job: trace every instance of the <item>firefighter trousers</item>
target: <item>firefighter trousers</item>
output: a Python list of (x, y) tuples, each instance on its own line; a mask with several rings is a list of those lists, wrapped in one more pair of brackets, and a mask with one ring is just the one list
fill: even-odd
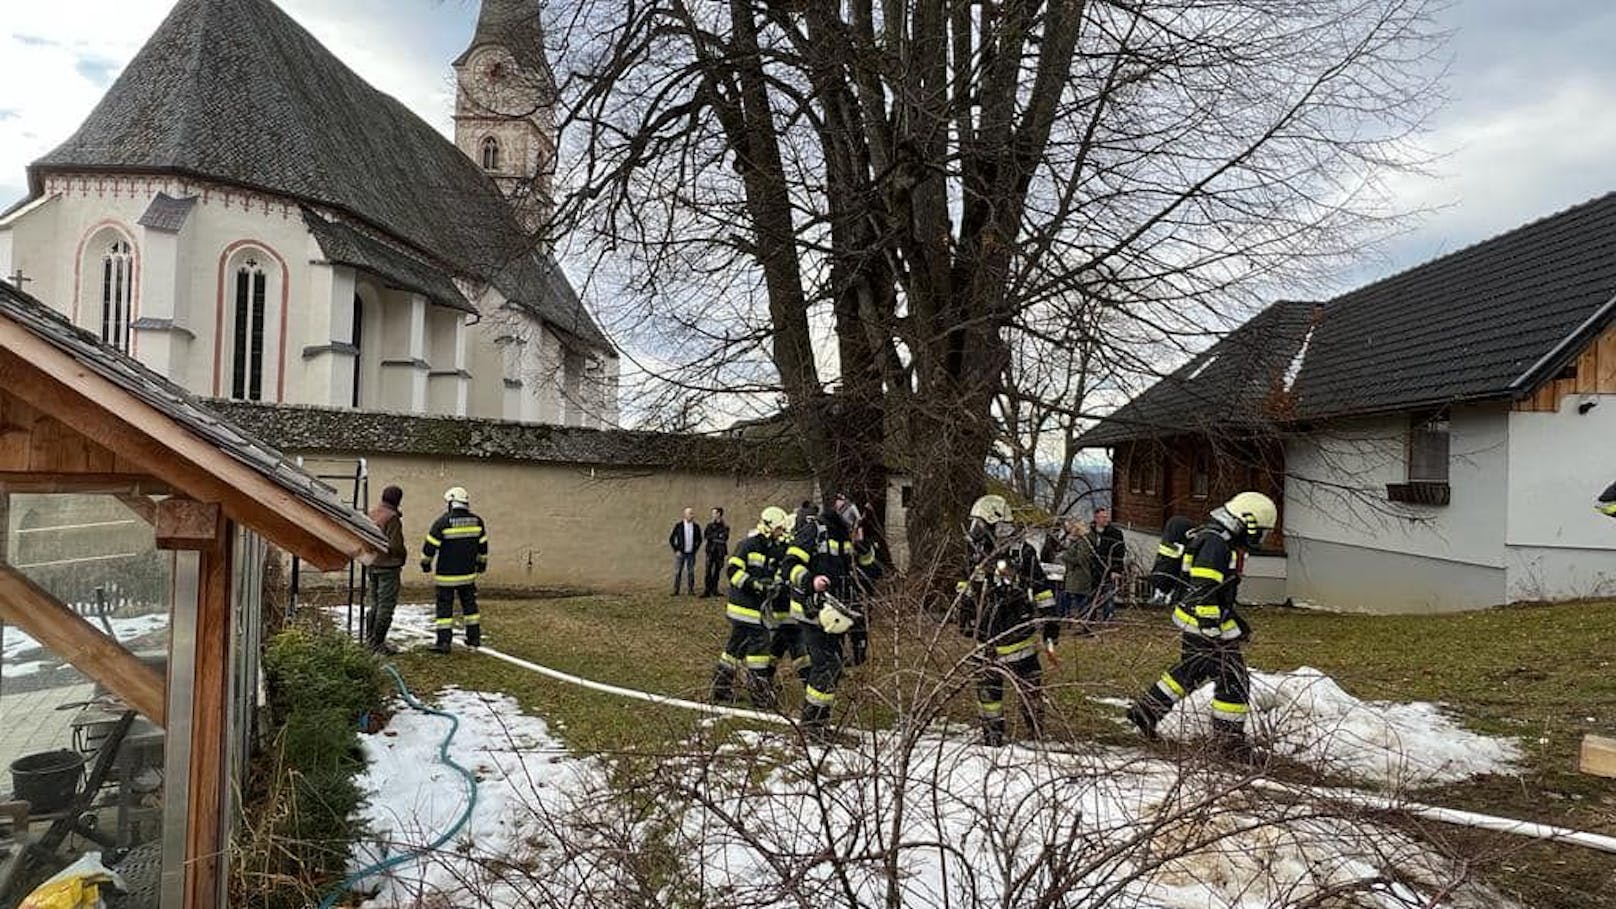
[(801, 720), (806, 730), (813, 735), (821, 734), (828, 727), (836, 695), (836, 688), (842, 673), (843, 666), (841, 642), (838, 636), (829, 634), (814, 621), (798, 625), (809, 662)]
[(770, 632), (761, 625), (730, 620), (730, 635), (716, 665), (711, 691), (711, 699), (715, 702), (733, 702), (736, 696), (735, 685), (737, 672), (745, 671), (748, 694), (753, 705), (765, 708), (772, 707), (775, 702), (772, 682), (769, 677), (769, 670), (773, 663), (770, 653)]
[(805, 684), (809, 673), (810, 662), (801, 625), (795, 621), (784, 622), (774, 629), (771, 639), (770, 653), (772, 661), (770, 671), (771, 678), (776, 667), (782, 663), (789, 666)]
[(985, 744), (1002, 745), (1006, 738), (1005, 698), (1007, 683), (1014, 688), (1027, 734), (1035, 739), (1042, 734), (1043, 704), (1044, 698), (1040, 660), (1035, 647), (1023, 651), (1019, 658), (1008, 660), (996, 657), (984, 657), (982, 666), (978, 671), (976, 690), (979, 713)]
[(1215, 734), (1242, 738), (1249, 707), (1249, 673), (1238, 642), (1210, 641), (1186, 633), (1183, 641), (1180, 661), (1168, 670), (1138, 701), (1155, 721), (1165, 716), (1173, 706), (1209, 680), (1215, 684), (1211, 707)]
[(465, 632), (465, 643), (471, 647), (479, 647), (481, 642), (480, 617), (475, 583), (455, 586), (437, 586), (435, 590), (435, 611), (436, 649), (447, 650), (452, 644), (455, 600), (458, 596)]

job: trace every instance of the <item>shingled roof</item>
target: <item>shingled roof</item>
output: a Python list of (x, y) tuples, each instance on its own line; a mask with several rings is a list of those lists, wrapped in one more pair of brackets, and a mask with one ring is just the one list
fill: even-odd
[(1316, 309), (1314, 302), (1276, 302), (1193, 359), (1140, 394), (1079, 438), (1079, 446), (1101, 447), (1132, 440), (1164, 437), (1190, 432), (1244, 428), (1259, 429), (1272, 425), (1274, 396), (1283, 390), (1287, 375), (1306, 338)]
[[(1566, 364), (1607, 327), (1616, 311), (1616, 193), (1609, 194), (1360, 288), (1324, 303), (1316, 329), (1307, 335), (1308, 318), (1292, 304), (1276, 304), (1105, 419), (1078, 441), (1088, 447), (1205, 429), (1192, 420), (1210, 402), (1234, 402), (1243, 421), (1258, 416), (1270, 426), (1287, 422), (1420, 410), (1469, 401), (1523, 398)], [(1272, 361), (1296, 356), (1306, 338), (1306, 347), (1288, 394), (1254, 410), (1271, 382)], [(1243, 359), (1254, 351), (1267, 366), (1254, 372), (1225, 374), (1210, 366), (1193, 384), (1188, 381), (1201, 363)]]
[(275, 448), (202, 406), (195, 396), (73, 324), (49, 306), (0, 281), (0, 317), (11, 321), (175, 422), (179, 426), (331, 518), (365, 542), (384, 552), (388, 543), (371, 521), (338, 498), (334, 491), (298, 467)]
[(1523, 396), (1559, 369), (1606, 325), (1616, 293), (1616, 193), (1611, 193), (1330, 300), (1295, 386), (1297, 416), (1311, 418), (1407, 410), (1480, 399)]
[[(486, 283), (594, 347), (610, 349), (609, 343), (570, 291), (556, 300), (554, 282), (567, 280), (553, 262), (539, 256), (495, 184), (460, 150), (397, 101), (370, 86), (269, 0), (180, 0), (72, 138), (30, 166), (32, 195), (41, 194), (44, 176), (52, 172), (156, 172), (200, 178), (281, 195), (354, 218), (410, 246), (454, 276)], [(546, 287), (524, 285), (534, 274), (548, 275)]]

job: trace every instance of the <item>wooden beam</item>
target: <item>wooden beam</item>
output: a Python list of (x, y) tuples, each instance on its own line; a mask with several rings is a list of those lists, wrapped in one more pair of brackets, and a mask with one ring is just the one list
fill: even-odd
[(161, 550), (206, 550), (212, 547), (222, 526), (219, 507), (215, 504), (198, 502), (191, 499), (172, 497), (157, 503), (155, 525), (156, 547)]
[(185, 874), (186, 909), (201, 909), (217, 905), (222, 868), (221, 858), (227, 847), (223, 822), (229, 782), (225, 765), (231, 656), (229, 652), (234, 528), (217, 513), (212, 545), (202, 551), (197, 611), (189, 770), (189, 796)]
[(152, 498), (143, 495), (123, 494), (116, 494), (115, 497), (125, 506), (148, 524), (156, 526), (156, 519), (157, 503)]
[(56, 494), (64, 493), (81, 494), (105, 494), (119, 496), (161, 495), (170, 493), (172, 489), (168, 483), (146, 476), (130, 474), (76, 474), (0, 471), (0, 489), (11, 493)]
[(9, 565), (0, 565), (0, 619), (21, 629), (84, 674), (109, 689), (131, 707), (159, 726), (166, 728), (166, 686), (162, 675), (142, 662), (123, 647)]
[(1616, 778), (1616, 739), (1590, 734), (1586, 734), (1582, 742), (1579, 765), (1580, 772), (1596, 776)]
[(250, 527), (322, 570), (337, 570), (353, 559), (367, 563), (380, 553), (344, 524), (187, 430), (169, 417), (12, 321), (0, 317), (0, 385), (15, 397), (50, 409), (48, 414), (117, 452), (120, 457), (200, 501), (220, 503), (234, 520)]

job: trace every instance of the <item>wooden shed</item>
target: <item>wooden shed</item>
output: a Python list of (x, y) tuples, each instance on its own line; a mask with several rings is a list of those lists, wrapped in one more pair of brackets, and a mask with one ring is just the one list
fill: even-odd
[[(161, 835), (148, 844), (162, 864), (156, 904), (166, 909), (222, 906), (228, 839), (256, 700), (263, 561), (268, 543), (327, 571), (370, 560), (387, 546), (373, 524), (272, 448), (215, 416), (193, 396), (19, 291), (0, 282), (0, 621), (20, 630), (149, 724), (162, 739)], [(166, 652), (140, 659), (111, 635), (8, 559), (13, 523), (4, 516), (18, 496), (114, 499), (150, 527), (152, 557), (164, 566), (168, 615)], [(26, 718), (0, 716), (0, 731)]]

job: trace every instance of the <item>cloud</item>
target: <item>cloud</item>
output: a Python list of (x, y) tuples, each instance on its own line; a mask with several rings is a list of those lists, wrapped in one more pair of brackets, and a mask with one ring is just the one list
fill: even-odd
[(95, 85), (108, 88), (113, 82), (113, 74), (121, 68), (123, 64), (102, 58), (86, 57), (78, 60), (75, 64), (75, 71)]

